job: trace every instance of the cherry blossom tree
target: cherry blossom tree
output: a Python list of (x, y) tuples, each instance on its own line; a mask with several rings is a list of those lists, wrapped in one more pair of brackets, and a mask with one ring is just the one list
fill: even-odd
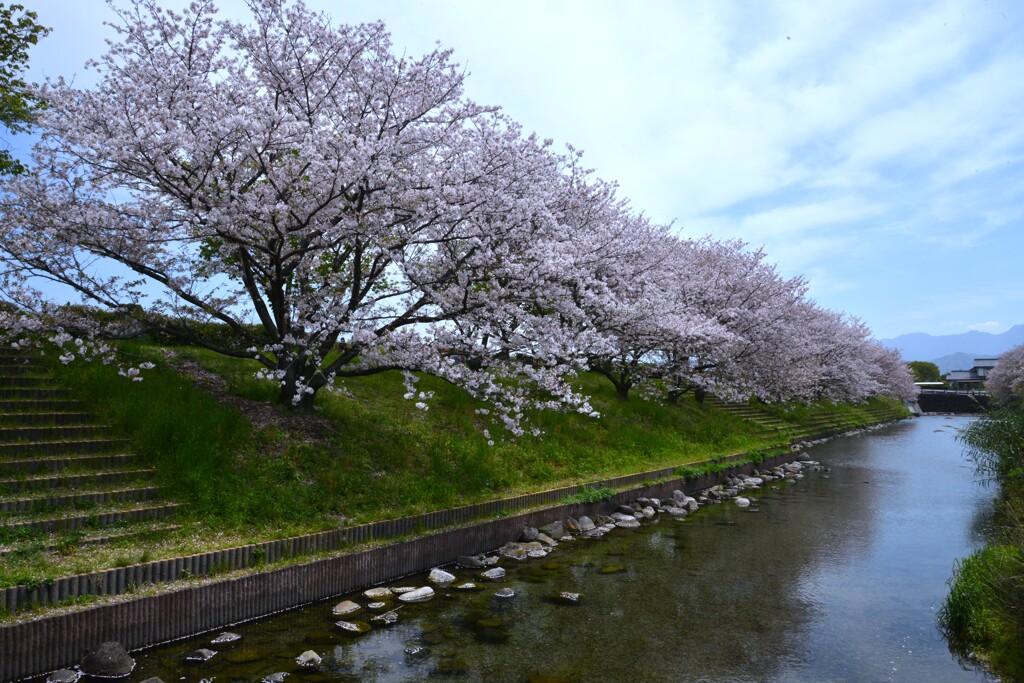
[(771, 400), (784, 400), (788, 385), (785, 348), (789, 341), (787, 317), (791, 308), (803, 299), (806, 286), (801, 278), (785, 279), (778, 275), (774, 266), (767, 261), (763, 250), (748, 251), (740, 240), (719, 241), (706, 237), (682, 243), (682, 256), (675, 261), (673, 305), (704, 317), (714, 325), (705, 327), (706, 334), (680, 339), (677, 345), (666, 350), (665, 374), (677, 393), (693, 388), (700, 396), (709, 391), (723, 398), (737, 400), (758, 396)]
[(1006, 403), (1024, 398), (1024, 345), (1020, 345), (1000, 355), (995, 366), (989, 373), (985, 383), (986, 389), (994, 400), (1000, 403)]
[[(573, 367), (559, 336), (544, 338), (551, 326), (522, 325), (518, 339), (495, 354), (457, 334), (455, 324), (499, 328), (511, 305), (539, 310), (558, 305), (545, 291), (537, 263), (549, 270), (560, 227), (552, 205), (564, 183), (560, 158), (505, 117), (462, 97), (463, 76), (444, 49), (413, 59), (394, 56), (384, 25), (335, 26), (297, 1), (250, 0), (252, 23), (218, 22), (211, 2), (195, 2), (181, 14), (160, 8), (154, 0), (138, 0), (120, 13), (119, 39), (94, 67), (100, 75), (97, 87), (82, 90), (60, 79), (43, 89), (49, 108), (39, 120), (45, 135), (34, 151), (34, 174), (6, 180), (0, 214), (6, 227), (0, 239), (4, 293), (20, 314), (59, 311), (41, 306), (39, 279), (67, 286), (91, 306), (117, 312), (118, 325), (135, 324), (230, 356), (256, 358), (294, 404), (309, 407), (315, 392), (338, 378), (398, 369), (434, 372), (486, 399), (503, 394), (505, 414), (521, 413), (532, 387), (556, 403), (591, 411), (563, 380)], [(509, 374), (515, 374), (522, 396), (499, 389)], [(510, 363), (515, 352), (529, 348), (533, 363)], [(474, 367), (459, 360), (461, 354), (490, 360)], [(95, 321), (85, 332), (99, 337)]]
[[(574, 387), (575, 372), (588, 367), (609, 378), (622, 399), (636, 386), (672, 397), (691, 389), (737, 399), (861, 398), (873, 392), (904, 392), (890, 356), (874, 346), (864, 325), (807, 302), (803, 278), (782, 278), (760, 250), (749, 251), (741, 241), (685, 240), (633, 210), (612, 183), (593, 177), (574, 148), (560, 154), (495, 109), (474, 104), (463, 95), (464, 76), (446, 49), (413, 58), (395, 56), (383, 24), (336, 25), (298, 0), (248, 0), (251, 23), (218, 21), (211, 1), (199, 0), (180, 13), (163, 9), (153, 0), (136, 0), (119, 11), (118, 39), (93, 67), (99, 83), (88, 89), (57, 79), (32, 94), (46, 103), (29, 173), (0, 180), (0, 328), (47, 337), (63, 349), (61, 358), (115, 359), (108, 338), (152, 331), (262, 365), (261, 376), (279, 382), (283, 401), (308, 409), (317, 391), (347, 377), (404, 370), (407, 396), (426, 410), (428, 394), (416, 390), (416, 373), (430, 373), (467, 389), (502, 426), (518, 435), (527, 409), (571, 409), (597, 415)], [(53, 286), (76, 294), (82, 305), (63, 305)], [(138, 380), (139, 367), (124, 367), (121, 372)]]

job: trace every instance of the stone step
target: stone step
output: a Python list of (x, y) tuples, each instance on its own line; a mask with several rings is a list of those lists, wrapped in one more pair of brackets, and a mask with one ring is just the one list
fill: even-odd
[(7, 401), (11, 400), (24, 401), (50, 399), (67, 399), (71, 398), (71, 393), (69, 389), (57, 386), (47, 387), (10, 387), (0, 386), (0, 400)]
[(106, 426), (94, 424), (78, 424), (74, 425), (58, 425), (0, 426), (0, 448), (6, 449), (6, 445), (13, 444), (60, 441), (87, 440), (91, 441), (108, 438), (110, 430)]
[(29, 474), (39, 472), (55, 472), (67, 470), (71, 472), (84, 474), (87, 470), (105, 470), (125, 468), (135, 465), (136, 455), (129, 453), (101, 453), (72, 456), (66, 456), (56, 455), (52, 456), (0, 461), (0, 476), (7, 476), (21, 474)]
[(126, 439), (102, 438), (94, 439), (50, 440), (29, 441), (3, 444), (0, 450), (0, 465), (7, 459), (28, 458), (32, 456), (93, 454), (108, 453), (125, 450), (131, 443)]
[[(109, 533), (98, 532), (87, 534), (76, 532), (76, 536), (62, 538), (60, 533), (51, 534), (49, 538), (43, 540), (43, 548), (48, 551), (59, 551), (67, 547), (94, 546), (151, 535), (158, 537), (180, 529), (181, 525), (171, 524), (158, 521), (154, 522), (137, 522), (121, 528), (111, 528)], [(0, 544), (0, 557), (16, 552), (20, 549), (16, 543)]]
[(0, 398), (0, 413), (5, 415), (29, 413), (34, 414), (54, 412), (65, 412), (81, 410), (82, 402), (69, 398), (31, 399), (20, 399)]
[(158, 487), (151, 485), (126, 488), (115, 488), (108, 490), (100, 490), (73, 492), (49, 492), (43, 495), (22, 498), (0, 499), (0, 512), (23, 512), (45, 510), (61, 507), (77, 507), (85, 503), (93, 503), (98, 504), (112, 502), (139, 501), (153, 501), (156, 497)]
[(0, 479), (0, 491), (14, 492), (59, 489), (80, 489), (93, 486), (116, 485), (149, 478), (155, 474), (155, 470), (150, 468), (129, 469), (94, 471), (76, 474), (65, 473), (61, 474), (4, 479)]
[(41, 369), (45, 367), (41, 359), (36, 352), (25, 352), (4, 348), (0, 350), (0, 365), (7, 366), (26, 366)]
[(0, 377), (23, 376), (51, 377), (46, 369), (40, 365), (27, 363), (19, 363), (5, 362), (0, 359)]
[(109, 526), (117, 524), (147, 520), (163, 519), (173, 514), (179, 505), (175, 503), (159, 503), (128, 507), (110, 507), (102, 506), (86, 511), (76, 511), (66, 515), (43, 518), (25, 518), (14, 516), (0, 524), (0, 528), (12, 531), (32, 529), (47, 532), (85, 528)]
[(26, 373), (16, 374), (5, 374), (0, 371), (0, 388), (47, 388), (59, 386), (58, 380), (46, 375), (30, 374)]
[(50, 411), (48, 412), (20, 412), (0, 413), (0, 426), (42, 426), (65, 425), (81, 425), (90, 423), (93, 418), (89, 413), (78, 411)]

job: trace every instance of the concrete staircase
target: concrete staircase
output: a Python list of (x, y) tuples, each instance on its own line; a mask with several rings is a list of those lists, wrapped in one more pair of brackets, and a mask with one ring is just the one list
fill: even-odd
[(822, 415), (813, 417), (796, 425), (754, 405), (730, 403), (708, 394), (706, 402), (718, 408), (729, 412), (762, 427), (766, 434), (773, 436), (781, 442), (797, 442), (819, 436), (834, 434), (881, 422), (899, 419), (907, 416), (905, 412), (898, 409), (883, 406), (860, 411), (859, 415)]
[(168, 521), (178, 504), (161, 500), (152, 469), (140, 465), (127, 440), (115, 438), (108, 427), (97, 423), (70, 395), (70, 391), (50, 376), (40, 361), (9, 350), (0, 350), (0, 556), (30, 547), (47, 552), (71, 545), (101, 544), (175, 528)]

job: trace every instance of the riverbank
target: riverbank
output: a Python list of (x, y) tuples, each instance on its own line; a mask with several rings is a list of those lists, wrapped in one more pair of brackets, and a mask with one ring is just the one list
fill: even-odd
[(998, 484), (1001, 496), (996, 501), (995, 528), (987, 545), (958, 562), (950, 586), (950, 591), (940, 612), (940, 622), (954, 652), (965, 661), (983, 661), (1007, 681), (1024, 681), (1024, 406), (1019, 401), (1014, 405), (1006, 406), (982, 416), (963, 431), (960, 437), (975, 465), (977, 474)]
[[(929, 680), (970, 683), (991, 680), (975, 669), (962, 671), (934, 627), (934, 607), (942, 598), (952, 562), (976, 544), (976, 513), (990, 505), (992, 491), (976, 486), (952, 437), (964, 418), (926, 417), (814, 446), (807, 454), (829, 468), (791, 483), (763, 484), (746, 492), (752, 504), (744, 508), (734, 502), (706, 506), (679, 522), (666, 512), (640, 521), (641, 526), (561, 544), (543, 559), (499, 559), (506, 576), (495, 583), (478, 576), (485, 570), (444, 567), (460, 584), (474, 582), (478, 590), (435, 587), (436, 596), (426, 603), (391, 602), (391, 609), (401, 606), (395, 625), (381, 625), (371, 619), (390, 609), (374, 610), (360, 590), (229, 629), (242, 637), (230, 643), (212, 642), (221, 630), (131, 654), (138, 663), (132, 678), (258, 680), (283, 671), (296, 679), (404, 681), (431, 680), (444, 672), (465, 671), (464, 679), (516, 683), (531, 679), (573, 682), (628, 679), (640, 661), (650, 680)], [(426, 571), (383, 583), (391, 588), (431, 585)], [(352, 635), (334, 624), (339, 620), (364, 621), (374, 627), (371, 633)], [(364, 607), (360, 615), (344, 617), (332, 611), (344, 599)], [(557, 604), (550, 599), (554, 593), (579, 593), (578, 605)], [(323, 660), (305, 669), (295, 660), (312, 650)], [(200, 648), (217, 652), (208, 662), (185, 661)], [(280, 581), (278, 593), (306, 589), (306, 583)], [(536, 515), (538, 525), (550, 524), (558, 516)], [(505, 601), (495, 594), (506, 587), (516, 594)], [(207, 602), (195, 611), (211, 611), (217, 606)], [(325, 582), (346, 576), (325, 575)]]
[[(50, 372), (117, 436), (128, 440), (156, 479), (160, 494), (177, 505), (171, 522), (129, 527), (98, 544), (85, 543), (108, 532), (97, 526), (48, 533), (8, 533), (0, 563), (0, 587), (49, 588), (65, 578), (247, 547), (264, 547), (279, 540), (345, 530), (467, 506), (491, 505), (487, 514), (505, 514), (518, 508), (500, 502), (560, 488), (601, 488), (603, 481), (654, 471), (662, 478), (706, 460), (705, 469), (739, 453), (769, 454), (801, 436), (845, 429), (907, 415), (903, 407), (882, 401), (862, 405), (774, 408), (698, 403), (688, 396), (669, 406), (637, 397), (625, 403), (616, 400), (609, 384), (594, 376), (581, 377), (582, 388), (593, 396), (602, 418), (544, 413), (532, 417), (544, 435), (511, 440), (487, 432), (472, 400), (448, 385), (425, 376), (417, 387), (435, 395), (426, 413), (402, 397), (401, 378), (394, 373), (347, 382), (341, 395), (321, 394), (314, 415), (293, 415), (267, 401), (275, 387), (252, 380), (252, 367), (244, 361), (227, 360), (192, 349), (131, 345), (121, 351), (157, 364), (142, 383), (127, 382), (108, 367), (51, 363)], [(105, 509), (98, 504), (80, 503), (88, 523), (101, 519)], [(46, 510), (57, 494), (50, 492), (33, 499)], [(79, 599), (58, 590), (58, 602)], [(151, 579), (125, 582), (137, 588)], [(16, 518), (31, 522), (31, 511)]]
[[(492, 550), (518, 536), (524, 527), (541, 526), (553, 519), (602, 515), (641, 497), (662, 497), (667, 501), (664, 514), (682, 518), (697, 501), (675, 493), (681, 489), (697, 495), (716, 485), (725, 484), (699, 501), (727, 499), (737, 494), (740, 488), (757, 486), (757, 481), (744, 476), (758, 472), (752, 463), (713, 467), (721, 471), (690, 479), (675, 479), (610, 495), (600, 502), (573, 502), (442, 532), (365, 550), (334, 553), (324, 559), (304, 559), (287, 566), (219, 578), (214, 581), (192, 581), (189, 586), (172, 590), (154, 588), (156, 595), (130, 595), (128, 600), (104, 599), (102, 604), (65, 610), (57, 614), (0, 627), (1, 680), (12, 680), (73, 664), (78, 654), (108, 640), (118, 640), (130, 650), (211, 630), (397, 578), (416, 571), (452, 562), (458, 557)], [(769, 477), (785, 478), (787, 470), (777, 466), (793, 459), (792, 453), (763, 459), (758, 466)], [(802, 476), (797, 472), (789, 472), (789, 476)]]

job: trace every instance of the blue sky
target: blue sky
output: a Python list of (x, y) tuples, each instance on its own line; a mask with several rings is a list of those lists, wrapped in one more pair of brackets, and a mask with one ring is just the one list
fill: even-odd
[[(501, 106), (529, 130), (585, 150), (585, 160), (599, 176), (618, 182), (635, 207), (660, 222), (672, 222), (686, 234), (741, 238), (764, 249), (785, 275), (804, 274), (818, 303), (863, 318), (880, 339), (916, 331), (949, 335), (973, 329), (998, 333), (1024, 320), (1024, 3), (1008, 0), (807, 2), (655, 0), (517, 0), (513, 2), (450, 0), (306, 0), (341, 24), (384, 19), (398, 52), (419, 55), (441, 42), (469, 72), (468, 94), (477, 101)], [(103, 52), (113, 13), (102, 0), (23, 0), (54, 31), (31, 52), (32, 79), (74, 75), (83, 86), (94, 78), (82, 65)], [(248, 15), (243, 0), (219, 0), (223, 15), (241, 19)], [(164, 0), (163, 6), (182, 7), (181, 0)]]

